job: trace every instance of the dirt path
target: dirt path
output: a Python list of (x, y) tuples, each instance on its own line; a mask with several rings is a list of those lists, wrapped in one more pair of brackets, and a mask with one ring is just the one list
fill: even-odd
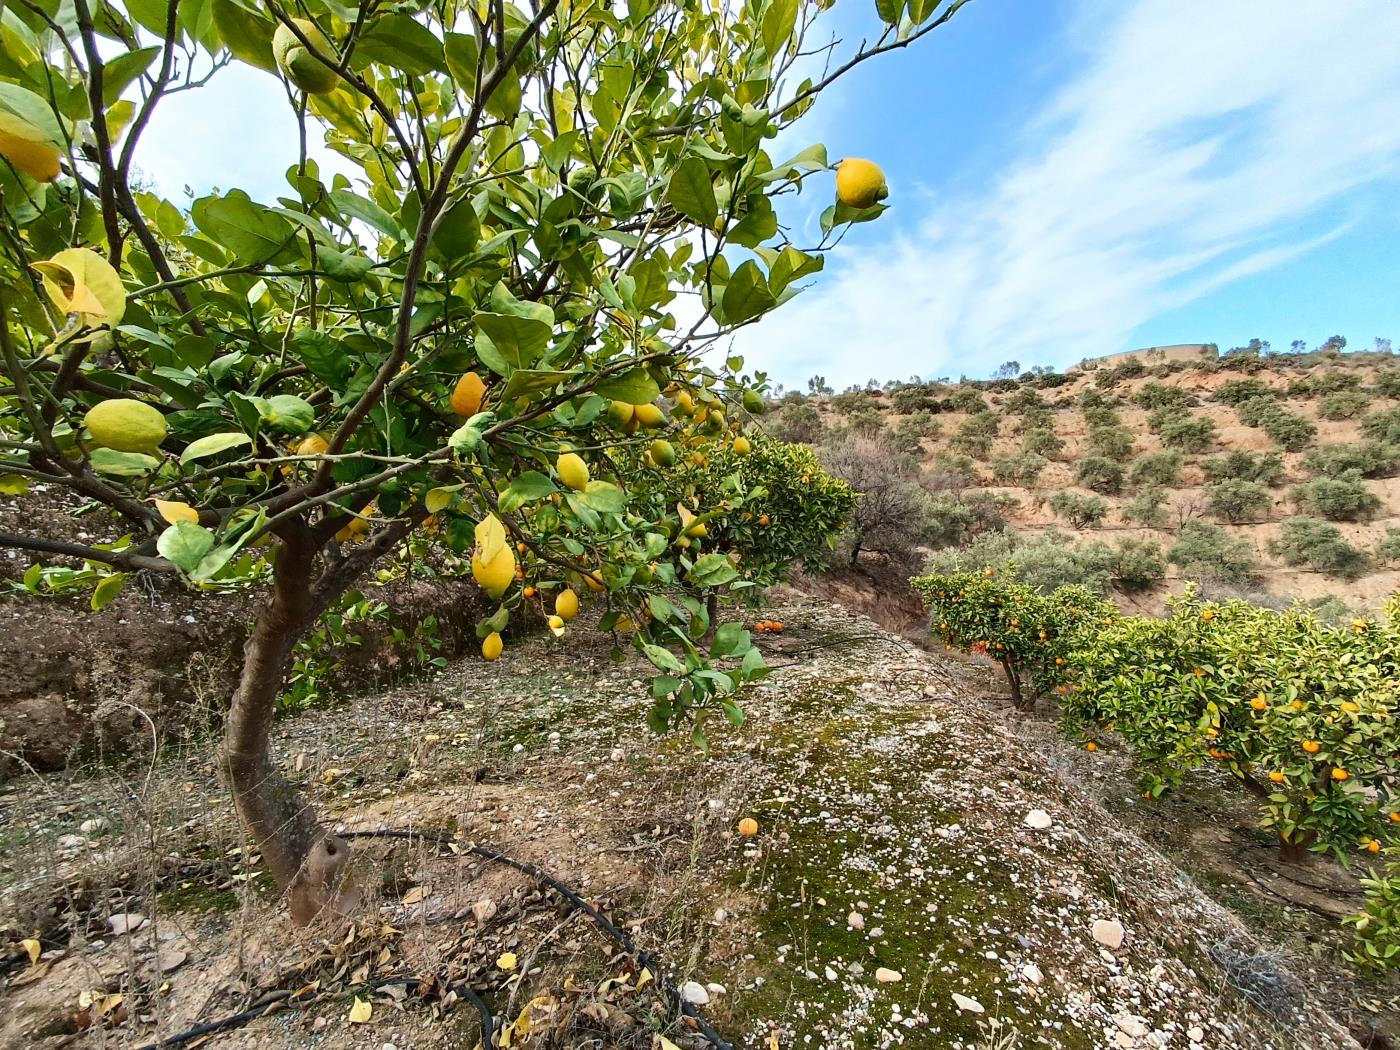
[[(736, 1048), (1333, 1047), (1356, 1045), (1273, 956), (1259, 956), (1243, 925), (994, 719), (942, 662), (831, 606), (793, 597), (772, 612), (788, 629), (764, 644), (777, 671), (743, 700), (750, 719), (740, 731), (716, 731), (708, 760), (682, 738), (655, 740), (644, 732), (644, 667), (611, 662), (605, 641), (578, 628), (561, 641), (539, 637), (512, 643), (496, 666), (466, 660), (428, 681), (281, 723), (277, 751), (331, 818), (354, 830), (424, 827), (453, 832), (544, 866), (600, 904), (646, 947), (657, 950)], [(352, 932), (295, 933), (283, 921), (254, 856), (245, 852), (205, 757), (177, 751), (144, 766), (13, 781), (0, 797), (0, 924), (18, 937), (44, 933), (41, 963), (30, 967), (16, 944), (0, 993), (0, 1047), (131, 1046), (319, 980), (321, 996), (310, 1007), (280, 1011), (204, 1045), (219, 1047), (473, 1047), (480, 1037), (475, 1013), (463, 1002), (368, 986), (396, 974), (468, 981), (506, 1018), (541, 996), (532, 1046), (652, 1047), (656, 1029), (680, 1046), (701, 1046), (604, 935), (548, 892), (510, 871), (420, 845), (368, 843), (356, 878), (370, 903)], [(374, 1008), (368, 1024), (348, 1024), (353, 988)], [(111, 918), (134, 913), (146, 921), (132, 934), (113, 933)], [(743, 815), (759, 820), (759, 836), (743, 840), (731, 832)], [(97, 1022), (74, 1037), (75, 1021)]]

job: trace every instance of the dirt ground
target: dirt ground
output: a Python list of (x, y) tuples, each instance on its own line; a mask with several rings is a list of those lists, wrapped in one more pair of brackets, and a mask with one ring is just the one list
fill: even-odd
[[(1336, 921), (1272, 892), (1265, 857), (1233, 851), (1241, 879), (1184, 863), (1198, 837), (1235, 831), (1190, 810), (1141, 812), (1112, 747), (1092, 757), (1059, 746), (1045, 723), (1006, 723), (985, 668), (932, 655), (831, 604), (789, 593), (764, 614), (784, 621), (784, 635), (762, 640), (775, 673), (742, 698), (749, 719), (740, 730), (714, 727), (708, 759), (682, 737), (655, 739), (644, 730), (645, 667), (611, 662), (606, 640), (578, 626), (565, 637), (512, 640), (499, 664), (461, 661), (435, 677), (281, 721), (277, 754), (331, 820), (346, 830), (430, 829), (503, 851), (553, 872), (665, 961), (671, 978), (736, 1048), (1356, 1047), (1346, 1025), (1396, 1031), (1396, 987), (1364, 982), (1339, 961)], [(216, 1047), (475, 1047), (481, 1030), (467, 987), (513, 1023), (532, 1002), (529, 1047), (703, 1047), (659, 985), (583, 914), (531, 877), (423, 842), (359, 840), (356, 881), (367, 901), (350, 928), (292, 930), (254, 853), (241, 841), (205, 750), (188, 741), (114, 765), (18, 779), (0, 793), (0, 926), (8, 932), (0, 988), (0, 1047), (131, 1047), (261, 1003), (272, 1012), (201, 1044)], [(1313, 896), (1346, 903), (1351, 884), (1318, 863)], [(759, 821), (755, 838), (733, 833), (743, 816)], [(349, 1021), (357, 995), (371, 1013), (363, 1024)], [(31, 964), (22, 938), (38, 939), (39, 962)]]

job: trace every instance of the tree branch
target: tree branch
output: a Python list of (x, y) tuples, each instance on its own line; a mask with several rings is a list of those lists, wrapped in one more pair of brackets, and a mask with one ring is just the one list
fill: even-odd
[(113, 551), (77, 544), (0, 532), (0, 548), (24, 550), (98, 562), (129, 571), (178, 572), (177, 567), (165, 559), (121, 551)]

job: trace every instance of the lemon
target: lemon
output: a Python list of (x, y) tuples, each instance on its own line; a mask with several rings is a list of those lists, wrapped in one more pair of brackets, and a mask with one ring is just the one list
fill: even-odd
[(626, 402), (618, 401), (610, 401), (607, 411), (609, 418), (617, 428), (623, 429), (634, 419), (634, 407)]
[(665, 417), (660, 408), (653, 404), (645, 404), (634, 407), (634, 418), (644, 427), (648, 429), (654, 429), (665, 425)]
[(574, 453), (563, 453), (556, 460), (556, 470), (561, 481), (568, 487), (577, 491), (583, 491), (587, 486), (590, 479), (588, 467), (582, 458)]
[(509, 546), (501, 546), (489, 560), (484, 558), (478, 553), (473, 553), (471, 561), (472, 574), (475, 580), (490, 597), (499, 598), (510, 585), (515, 576), (516, 563), (514, 553)]
[[(272, 49), (276, 64), (286, 78), (298, 87), (311, 94), (323, 94), (333, 92), (340, 85), (340, 76), (309, 51), (286, 24), (279, 24), (273, 36)], [(335, 51), (329, 40), (315, 23), (304, 19), (292, 19), (292, 23), (314, 47), (316, 52), (334, 61)]]
[(156, 408), (136, 400), (122, 398), (100, 402), (86, 413), (84, 422), (96, 445), (124, 452), (153, 453), (167, 436), (167, 425), (164, 417)]
[(552, 633), (557, 637), (562, 636), (565, 631), (565, 620), (558, 615), (552, 615), (548, 617), (548, 625)]
[(759, 392), (752, 390), (745, 390), (742, 399), (743, 406), (751, 415), (762, 415), (766, 409), (766, 402), (763, 396)]
[(565, 621), (572, 620), (577, 614), (579, 610), (579, 602), (578, 595), (571, 589), (566, 589), (556, 596), (555, 603), (555, 613)]
[(752, 450), (752, 446), (748, 439), (740, 435), (733, 440), (732, 447), (735, 454), (741, 456), (746, 456), (750, 454)]
[(838, 200), (849, 207), (860, 209), (870, 208), (888, 196), (888, 187), (881, 167), (868, 160), (857, 158), (846, 158), (837, 167), (836, 184)]
[(481, 650), (483, 658), (488, 661), (496, 661), (500, 656), (504, 648), (499, 632), (492, 632), (482, 641)]
[(458, 381), (450, 398), (450, 407), (455, 414), (463, 418), (468, 418), (478, 413), (485, 391), (485, 383), (475, 371), (463, 374)]
[(606, 586), (602, 579), (601, 574), (595, 571), (584, 576), (583, 579), (589, 590), (596, 592), (600, 592), (606, 589)]
[(329, 447), (326, 439), (321, 434), (314, 434), (308, 436), (300, 441), (295, 448), (295, 454), (301, 456), (316, 456), (325, 453)]
[(667, 467), (673, 466), (676, 461), (676, 452), (671, 443), (663, 439), (657, 439), (651, 444), (649, 449), (652, 459), (658, 466)]

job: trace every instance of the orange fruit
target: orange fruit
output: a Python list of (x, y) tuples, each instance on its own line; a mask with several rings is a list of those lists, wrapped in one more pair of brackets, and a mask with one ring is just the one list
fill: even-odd
[(745, 817), (738, 822), (738, 833), (741, 837), (748, 838), (755, 837), (759, 831), (759, 825), (755, 818)]
[(1065, 660), (1060, 657), (1056, 657), (1055, 662), (1056, 666), (1065, 666)]
[(1400, 823), (1400, 811), (1396, 811), (1389, 814), (1389, 820), (1393, 823)]
[(538, 591), (533, 586), (526, 586), (523, 591), (523, 596), (528, 599), (534, 597)]
[(1086, 751), (1093, 753), (1097, 750), (1097, 746), (1095, 742), (1091, 741), (1085, 744)]
[(1268, 706), (1267, 702), (1262, 695), (1251, 700), (1250, 705), (1254, 710), (1261, 711), (1267, 710)]
[(485, 391), (485, 384), (477, 372), (467, 372), (460, 377), (450, 398), (450, 407), (457, 416), (466, 418), (475, 415), (479, 410)]
[(1269, 772), (1269, 780), (1275, 783), (1280, 783), (1286, 781), (1286, 776), (1284, 773), (1277, 771)]
[(760, 515), (758, 521), (760, 526), (765, 526), (769, 525), (770, 521), (769, 515), (765, 513)]
[(1341, 710), (1348, 713), (1356, 713), (1360, 710), (1359, 705), (1354, 702), (1348, 701), (1341, 704)]
[(1349, 779), (1349, 774), (1344, 768), (1336, 767), (1331, 772), (1331, 776), (1334, 781), (1341, 782)]
[(1304, 740), (1301, 745), (1302, 749), (1309, 754), (1316, 754), (1320, 749), (1320, 744), (1314, 740)]
[(1379, 853), (1381, 850), (1381, 843), (1373, 838), (1366, 843), (1365, 847), (1368, 852), (1375, 853)]
[(1210, 622), (1214, 617), (1214, 611), (1206, 608), (1201, 615), (1201, 619), (1206, 622)]

